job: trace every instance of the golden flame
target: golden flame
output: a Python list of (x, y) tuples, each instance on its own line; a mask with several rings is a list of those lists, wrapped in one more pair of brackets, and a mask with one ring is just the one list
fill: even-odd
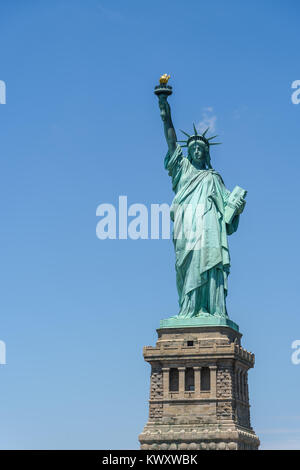
[(159, 82), (160, 80), (160, 84), (167, 84), (169, 79), (170, 79), (170, 75), (164, 74), (160, 77)]

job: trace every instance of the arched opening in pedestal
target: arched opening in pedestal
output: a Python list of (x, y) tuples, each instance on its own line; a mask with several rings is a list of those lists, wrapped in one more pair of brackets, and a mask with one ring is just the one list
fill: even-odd
[(178, 391), (179, 389), (179, 372), (177, 368), (171, 368), (169, 374), (169, 391)]
[(209, 391), (211, 386), (210, 381), (210, 371), (209, 367), (205, 367), (201, 368), (201, 391)]
[(185, 373), (185, 391), (194, 391), (195, 389), (194, 370), (193, 368), (186, 368)]

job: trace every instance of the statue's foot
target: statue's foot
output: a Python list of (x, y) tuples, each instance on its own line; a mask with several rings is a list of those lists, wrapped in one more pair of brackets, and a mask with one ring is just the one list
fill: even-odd
[(202, 309), (194, 316), (199, 317), (209, 317), (210, 315), (210, 314), (206, 309)]
[(217, 311), (213, 313), (214, 318), (215, 317), (222, 318), (229, 318), (227, 314), (228, 313), (219, 312)]
[(183, 320), (181, 319), (191, 318), (195, 316), (196, 315), (192, 315), (194, 314), (187, 312), (189, 313), (179, 313), (178, 315), (170, 317), (170, 319), (174, 319), (175, 320), (179, 319)]

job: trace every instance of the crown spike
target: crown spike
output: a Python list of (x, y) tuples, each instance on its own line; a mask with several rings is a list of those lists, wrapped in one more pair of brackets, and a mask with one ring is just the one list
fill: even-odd
[(198, 135), (198, 133), (194, 123), (193, 122), (193, 126), (195, 135)]
[(180, 129), (180, 131), (184, 134), (189, 138), (191, 137), (189, 134), (184, 131)]
[(215, 135), (213, 136), (212, 136), (206, 139), (209, 141), (213, 139), (219, 135)]
[(209, 129), (209, 127), (203, 132), (202, 136), (205, 137), (206, 134)]
[(215, 145), (219, 145), (223, 143), (218, 143), (214, 142), (216, 143), (211, 143), (209, 144), (210, 146)]

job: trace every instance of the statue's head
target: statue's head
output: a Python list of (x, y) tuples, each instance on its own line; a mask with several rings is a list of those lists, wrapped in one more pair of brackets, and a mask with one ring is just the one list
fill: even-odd
[(187, 147), (188, 151), (188, 158), (191, 162), (196, 164), (198, 166), (205, 168), (212, 169), (210, 157), (210, 145), (217, 145), (220, 143), (210, 143), (210, 139), (211, 140), (217, 136), (213, 136), (209, 138), (204, 137), (209, 129), (208, 127), (202, 134), (198, 134), (195, 125), (193, 125), (195, 134), (194, 135), (190, 135), (183, 131), (182, 132), (189, 138), (185, 141), (177, 141), (180, 142), (184, 142), (184, 146), (183, 144), (182, 147)]
[(199, 164), (205, 168), (212, 168), (210, 162), (209, 145), (208, 145), (203, 141), (196, 139), (190, 142), (188, 146), (188, 159), (193, 163)]

